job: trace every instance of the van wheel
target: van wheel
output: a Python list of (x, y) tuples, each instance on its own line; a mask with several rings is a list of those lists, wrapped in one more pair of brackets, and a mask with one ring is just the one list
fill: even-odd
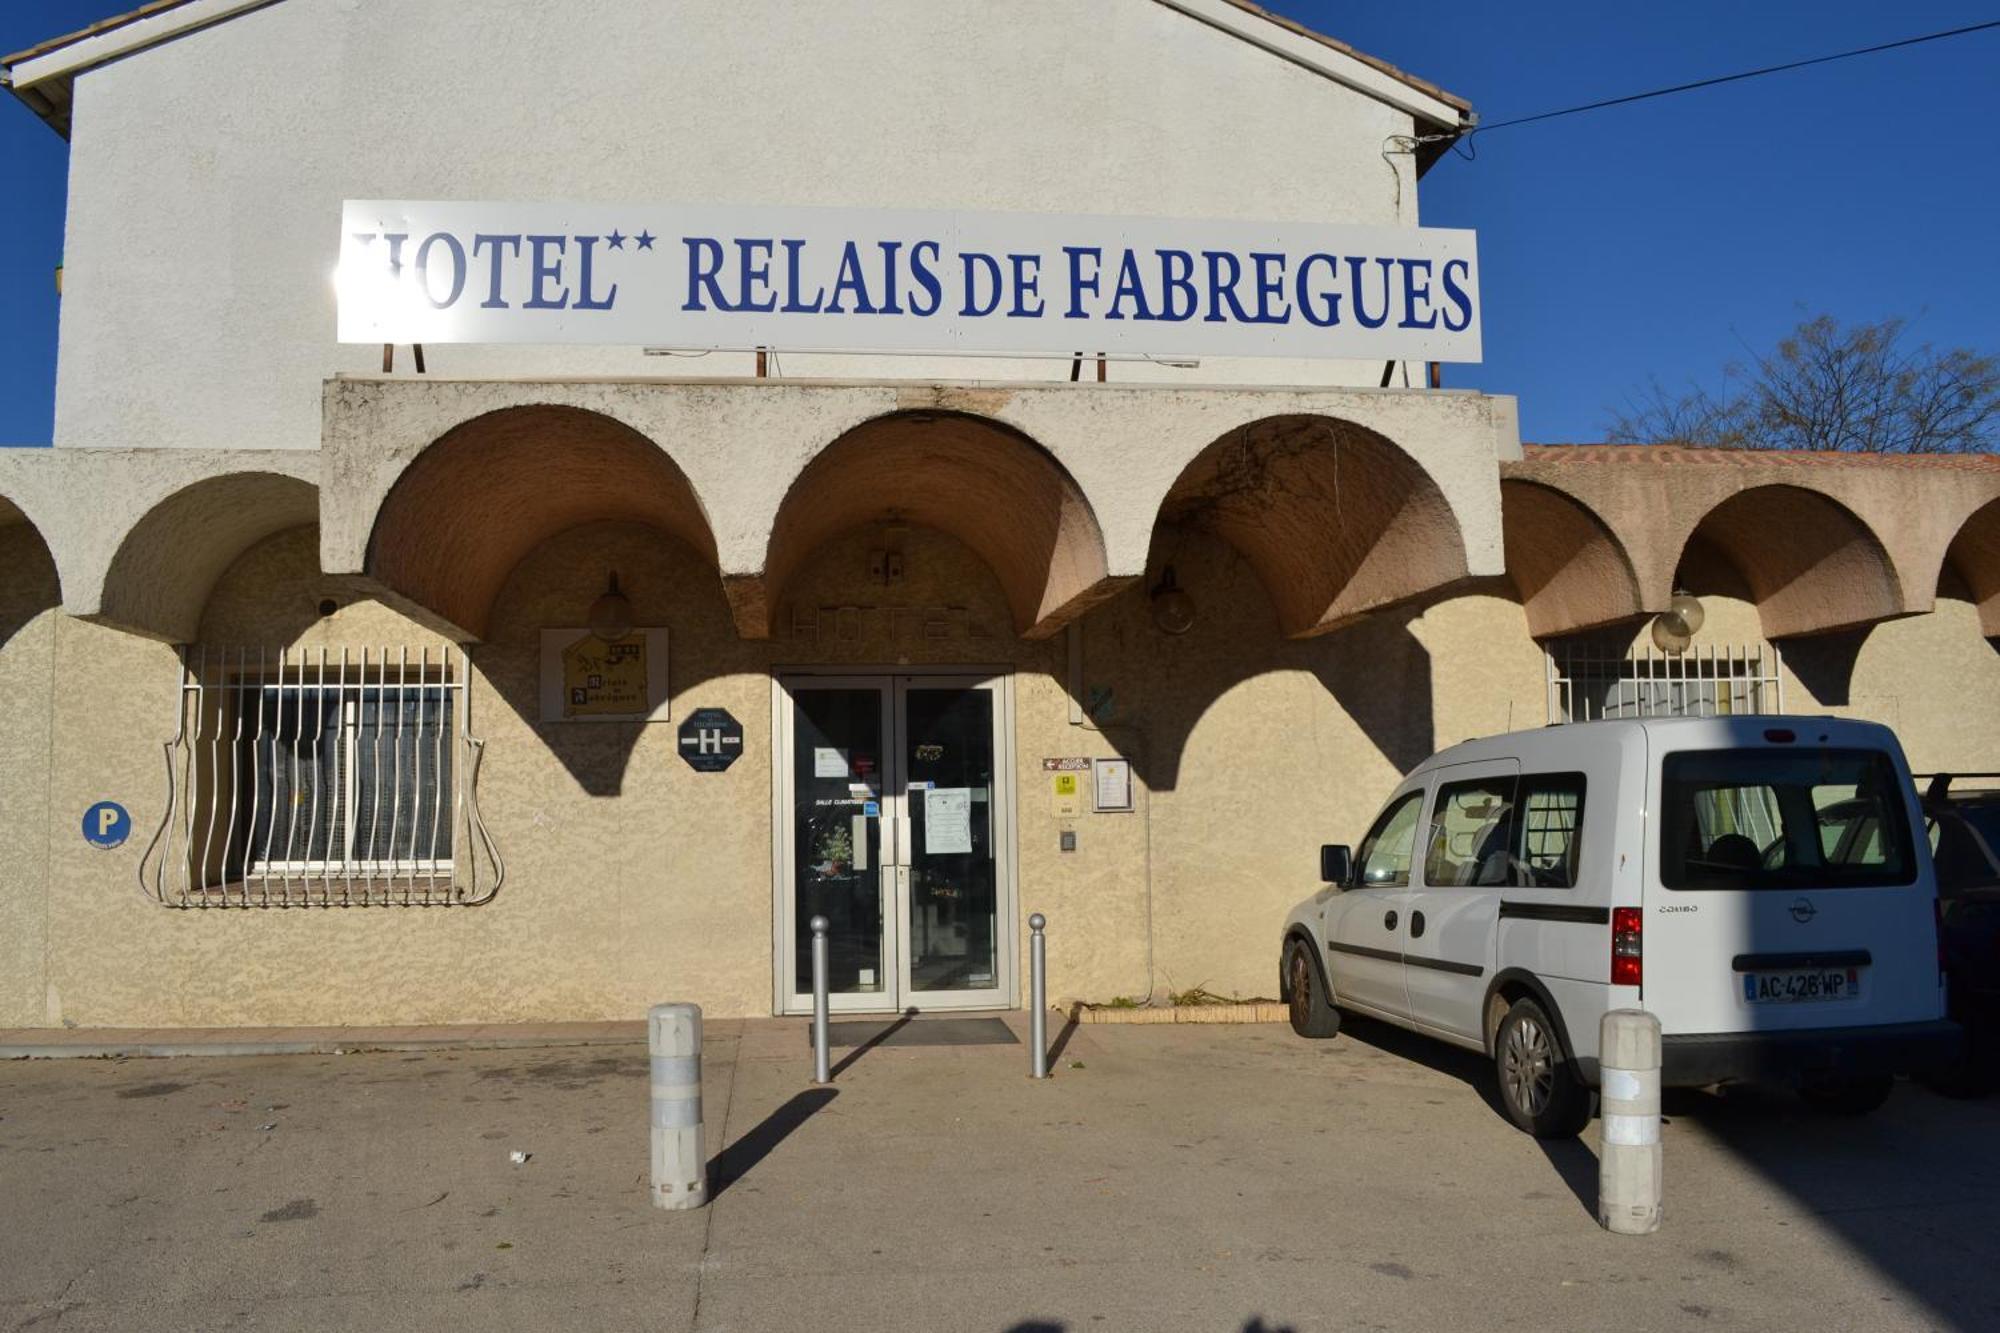
[(1565, 1057), (1553, 1025), (1537, 1001), (1522, 997), (1507, 1010), (1495, 1034), (1494, 1054), (1501, 1101), (1509, 1118), (1522, 1130), (1542, 1139), (1575, 1137), (1590, 1119), (1590, 1093)]
[(1885, 1103), (1893, 1090), (1895, 1079), (1889, 1075), (1814, 1079), (1802, 1083), (1799, 1090), (1803, 1099), (1818, 1109), (1841, 1115), (1861, 1115), (1875, 1111)]
[(1304, 942), (1293, 940), (1287, 948), (1285, 965), (1286, 993), (1290, 1023), (1296, 1035), (1309, 1038), (1329, 1038), (1338, 1034), (1340, 1017), (1327, 996), (1322, 995), (1314, 960)]

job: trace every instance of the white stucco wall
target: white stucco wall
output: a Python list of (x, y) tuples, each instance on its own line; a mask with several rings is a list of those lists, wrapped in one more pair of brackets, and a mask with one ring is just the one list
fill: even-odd
[[(1387, 138), (1412, 131), (1410, 115), (1151, 0), (873, 0), (865, 6), (816, 0), (396, 0), (284, 0), (83, 73), (76, 79), (55, 443), (69, 447), (311, 449), (319, 442), (319, 386), (331, 374), (379, 369), (380, 348), (335, 344), (332, 274), (346, 197), (697, 202), (1006, 210), (1415, 225), (1413, 161), (1382, 155)], [(452, 376), (749, 374), (747, 354), (649, 359), (638, 348), (430, 347), (430, 370)], [(1068, 362), (783, 356), (786, 375), (1067, 380)], [(1193, 371), (1119, 362), (1115, 380), (1376, 384), (1380, 364), (1209, 360)]]

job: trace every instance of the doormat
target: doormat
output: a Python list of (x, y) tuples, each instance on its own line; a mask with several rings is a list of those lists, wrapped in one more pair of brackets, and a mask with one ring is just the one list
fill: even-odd
[(962, 1046), (1018, 1044), (1018, 1039), (1003, 1020), (989, 1017), (960, 1019), (926, 1019), (828, 1023), (830, 1046), (847, 1047), (867, 1045), (896, 1046)]

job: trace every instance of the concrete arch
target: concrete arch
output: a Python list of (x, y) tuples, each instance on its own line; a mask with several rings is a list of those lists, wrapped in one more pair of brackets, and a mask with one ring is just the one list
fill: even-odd
[(1644, 592), (1630, 553), (1608, 524), (1585, 503), (1557, 488), (1529, 480), (1502, 480), (1501, 497), (1507, 570), (1527, 614), (1530, 632), (1540, 639), (1633, 620), (1646, 615)]
[(1757, 604), (1765, 635), (1774, 639), (1854, 629), (1908, 613), (1897, 567), (1876, 532), (1850, 508), (1820, 491), (1778, 482), (1745, 488), (1714, 505), (1698, 518), (1681, 544), (1676, 577), (1688, 579), (1689, 590), (1699, 594), (1718, 557), (1729, 565)]
[(1044, 638), (1130, 580), (1109, 578), (1104, 539), (1091, 505), (1070, 473), (1036, 440), (993, 419), (968, 412), (913, 410), (881, 415), (844, 432), (805, 463), (786, 491), (771, 522), (761, 574), (727, 577), (726, 586), (740, 633), (747, 638), (769, 638), (787, 583), (816, 548), (842, 531), (875, 521), (899, 521), (947, 532), (965, 543), (990, 567), (1005, 593), (1016, 629), (1026, 639)]
[(1982, 632), (1989, 638), (2000, 638), (2000, 498), (1988, 502), (1970, 515), (1951, 538), (1944, 562), (1965, 584), (1978, 608)]
[[(47, 532), (18, 500), (6, 494), (0, 494), (0, 531), (8, 531), (17, 527), (24, 528), (31, 532), (53, 567), (54, 562), (53, 551)], [(60, 574), (57, 570), (56, 577), (59, 595), (60, 589)], [(9, 532), (10, 537), (20, 535)]]
[(368, 579), (404, 608), (434, 617), (465, 638), (484, 638), (494, 601), (512, 568), (535, 546), (563, 531), (594, 520), (644, 523), (686, 543), (712, 563), (716, 546), (706, 515), (681, 469), (653, 440), (614, 418), (576, 406), (526, 405), (497, 409), (453, 426), (414, 457), (389, 488), (373, 519), (362, 569)]
[(1451, 505), (1427, 470), (1386, 437), (1351, 422), (1312, 414), (1266, 417), (1229, 431), (1206, 447), (1183, 469), (1160, 507), (1155, 528), (1173, 524), (1193, 527), (1220, 537), (1244, 555), (1269, 593), (1284, 633), (1295, 638), (1326, 632), (1368, 613), (1463, 581), (1469, 574), (1464, 538)]
[(21, 630), (41, 614), (61, 604), (60, 574), (45, 532), (15, 499), (0, 493), (0, 650), (5, 650)]
[(254, 544), (281, 531), (318, 522), (320, 492), (312, 483), (291, 475), (262, 471), (224, 473), (206, 477), (173, 491), (147, 508), (125, 533), (106, 567), (95, 608), (82, 613), (82, 618), (171, 642), (190, 642), (196, 637), (203, 609), (216, 582), (231, 563)]

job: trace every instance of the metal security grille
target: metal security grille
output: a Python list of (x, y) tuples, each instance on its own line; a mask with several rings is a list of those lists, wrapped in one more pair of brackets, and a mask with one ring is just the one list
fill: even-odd
[(466, 730), (467, 688), (464, 655), (447, 645), (436, 649), (318, 650), (182, 649), (177, 732), (165, 747), (168, 782), (166, 814), (139, 867), (142, 892), (161, 904), (186, 908), (480, 905), (493, 899), (505, 868), (478, 812), (476, 783), (483, 743)]
[(1699, 646), (1677, 654), (1662, 653), (1649, 644), (1616, 651), (1588, 644), (1551, 646), (1545, 650), (1548, 718), (1551, 724), (1614, 718), (1741, 715), (1783, 712), (1782, 658), (1776, 646), (1768, 643)]

